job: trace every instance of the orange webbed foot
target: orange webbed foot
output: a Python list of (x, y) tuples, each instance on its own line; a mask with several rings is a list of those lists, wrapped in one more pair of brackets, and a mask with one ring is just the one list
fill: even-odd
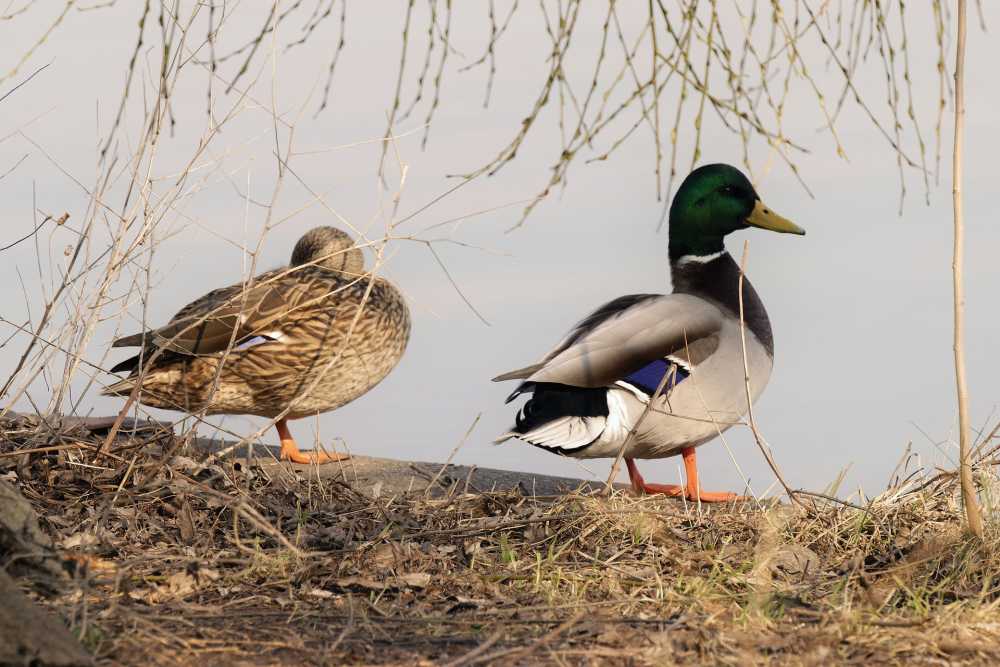
[(299, 464), (323, 464), (345, 460), (351, 458), (347, 454), (319, 452), (317, 451), (304, 453), (299, 450), (294, 442), (283, 441), (280, 453), (280, 460), (285, 460)]
[(722, 503), (746, 500), (746, 498), (731, 492), (709, 492), (701, 490), (698, 479), (694, 448), (687, 448), (682, 451), (686, 471), (687, 485), (659, 484), (646, 483), (637, 469), (634, 459), (625, 458), (633, 491), (639, 494), (661, 494), (671, 497), (682, 497), (691, 502), (714, 503)]
[(350, 459), (349, 455), (337, 453), (330, 453), (319, 451), (304, 453), (300, 451), (288, 428), (286, 419), (280, 419), (275, 425), (278, 431), (281, 443), (279, 459), (299, 464), (323, 464)]
[(686, 494), (683, 486), (672, 484), (663, 484), (647, 483), (642, 481), (637, 485), (633, 482), (633, 490), (639, 495), (647, 495), (658, 494), (665, 495), (669, 497), (680, 497)]

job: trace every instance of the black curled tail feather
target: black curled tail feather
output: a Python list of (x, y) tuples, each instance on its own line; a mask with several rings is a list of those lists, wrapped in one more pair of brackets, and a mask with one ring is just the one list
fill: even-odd
[(553, 420), (565, 417), (607, 417), (609, 413), (608, 409), (606, 388), (583, 388), (551, 383), (534, 383), (524, 389), (532, 391), (532, 396), (517, 414), (513, 431), (520, 434), (525, 434)]

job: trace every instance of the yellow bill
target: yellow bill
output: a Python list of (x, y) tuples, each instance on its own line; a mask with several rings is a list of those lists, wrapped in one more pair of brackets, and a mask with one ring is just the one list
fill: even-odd
[(746, 218), (745, 222), (751, 226), (782, 233), (789, 233), (801, 235), (805, 235), (805, 230), (789, 220), (777, 214), (764, 205), (762, 201), (758, 199), (754, 208), (750, 215)]

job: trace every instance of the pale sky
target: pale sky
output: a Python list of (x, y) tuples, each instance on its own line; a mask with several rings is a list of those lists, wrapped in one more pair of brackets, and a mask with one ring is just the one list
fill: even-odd
[[(758, 422), (791, 484), (819, 490), (848, 467), (846, 490), (880, 491), (909, 442), (927, 465), (952, 465), (956, 417), (951, 340), (951, 278), (950, 115), (946, 115), (943, 177), (925, 206), (921, 178), (910, 170), (904, 214), (898, 215), (899, 183), (893, 152), (860, 110), (849, 104), (836, 125), (848, 159), (838, 158), (806, 82), (794, 78), (785, 129), (813, 151), (797, 161), (816, 198), (810, 198), (790, 171), (759, 145), (753, 155), (756, 187), (768, 205), (808, 230), (803, 238), (752, 231), (730, 236), (727, 247), (738, 257), (745, 238), (750, 240), (749, 274), (770, 312), (776, 345), (775, 372), (755, 411)], [(512, 384), (492, 384), (490, 377), (541, 357), (572, 324), (612, 297), (637, 292), (669, 292), (665, 230), (658, 233), (651, 134), (643, 127), (607, 161), (572, 166), (567, 187), (554, 193), (514, 232), (522, 205), (507, 207), (428, 233), (488, 249), (437, 246), (452, 275), (489, 326), (469, 311), (423, 244), (393, 241), (384, 272), (407, 293), (414, 319), (412, 340), (401, 364), (382, 384), (356, 402), (317, 420), (324, 443), (343, 438), (354, 453), (424, 461), (444, 461), (480, 412), (480, 422), (454, 459), (459, 463), (604, 479), (611, 461), (574, 462), (521, 443), (489, 444), (512, 421), (514, 409), (502, 403)], [(315, 225), (340, 224), (332, 209), (358, 227), (380, 235), (392, 193), (380, 195), (375, 174), (395, 83), (405, 3), (349, 3), (347, 44), (337, 69), (330, 108), (314, 118), (337, 23), (323, 24), (323, 37), (285, 53), (279, 46), (297, 37), (301, 20), (279, 37), (276, 57), (265, 39), (265, 67), (249, 105), (214, 141), (208, 154), (221, 165), (165, 219), (149, 301), (148, 321), (157, 325), (204, 291), (241, 280), (245, 258), (226, 238), (254, 245), (264, 220), (264, 210), (251, 202), (270, 198), (276, 168), (270, 104), (290, 113), (310, 99), (296, 126), (294, 170), (329, 206), (315, 205), (305, 188), (290, 180), (274, 210), (288, 220), (268, 238), (259, 270), (286, 264), (297, 236)], [(52, 65), (2, 103), (0, 158), (1, 186), (4, 245), (32, 231), (32, 190), (39, 209), (82, 222), (89, 199), (75, 182), (94, 183), (97, 152), (118, 107), (141, 4), (125, 2), (108, 9), (68, 13), (64, 21), (0, 89), (0, 96), (45, 62)], [(397, 126), (399, 157), (408, 167), (399, 213), (417, 210), (458, 182), (447, 175), (471, 171), (493, 157), (516, 132), (546, 75), (548, 47), (537, 9), (520, 10), (496, 52), (498, 68), (489, 109), (482, 105), (487, 70), (457, 71), (478, 57), (489, 34), (482, 8), (456, 3), (442, 97), (425, 151), (419, 146), (426, 101)], [(1000, 46), (973, 25), (970, 29), (966, 172), (968, 369), (974, 424), (992, 426), (997, 418), (999, 364), (992, 347), (1000, 326), (996, 297), (1000, 229), (993, 218), (1000, 96), (992, 82)], [(529, 199), (543, 188), (558, 147), (556, 106), (545, 112), (519, 156), (496, 176), (474, 181), (415, 217), (398, 231), (414, 234), (444, 220)], [(741, 473), (719, 440), (699, 448), (704, 487), (741, 490), (743, 474), (762, 492), (773, 480), (747, 429), (733, 428), (725, 438)], [(206, 76), (194, 71), (172, 96), (176, 135), (162, 142), (153, 172), (172, 175), (185, 165), (205, 127)], [(21, 272), (36, 319), (40, 311), (35, 246), (28, 241), (3, 254), (3, 317), (22, 322), (26, 316)], [(932, 149), (937, 82), (933, 48), (921, 47), (910, 63), (922, 127)], [(9, 72), (52, 19), (39, 12), (2, 23), (2, 72)], [(741, 162), (740, 142), (713, 119), (705, 125), (701, 162)], [(264, 4), (237, 8), (220, 53), (260, 29)], [(577, 46), (585, 56), (571, 76), (589, 72), (604, 9), (584, 18)], [(885, 123), (883, 74), (878, 61), (857, 83)], [(677, 482), (679, 460), (641, 463), (647, 481)], [(911, 43), (934, 44), (928, 12), (913, 9), (909, 27)], [(70, 230), (45, 226), (39, 243), (57, 256), (75, 238)], [(80, 401), (82, 413), (114, 414), (122, 403), (91, 392)], [(86, 355), (99, 363), (116, 329), (110, 320), (99, 328)], [(123, 122), (136, 139), (144, 99), (137, 87)], [(230, 430), (250, 434), (264, 422), (252, 417), (217, 417)], [(13, 368), (25, 344), (22, 336), (0, 348), (3, 368)], [(403, 99), (411, 99), (423, 49), (412, 50)], [(838, 74), (817, 53), (816, 79), (834, 89)], [(690, 166), (691, 119), (680, 132), (682, 171)], [(143, 51), (139, 77), (151, 77), (160, 63), (156, 51)], [(308, 446), (317, 421), (292, 422), (301, 444)], [(37, 382), (30, 395), (42, 407), (49, 401), (49, 388)], [(134, 318), (121, 326), (125, 334), (138, 329)], [(234, 103), (217, 91), (220, 110)], [(179, 418), (180, 414), (151, 411), (157, 417)], [(107, 367), (125, 356), (116, 350)], [(14, 409), (31, 409), (25, 398)], [(272, 430), (262, 440), (277, 443)]]

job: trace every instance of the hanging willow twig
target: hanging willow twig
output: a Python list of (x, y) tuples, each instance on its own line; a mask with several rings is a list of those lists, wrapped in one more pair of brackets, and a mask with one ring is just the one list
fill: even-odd
[[(539, 120), (548, 110), (556, 112), (564, 139), (553, 149), (549, 177), (524, 209), (519, 225), (552, 189), (565, 186), (575, 164), (605, 161), (630, 143), (648, 142), (652, 181), (657, 199), (668, 203), (680, 162), (698, 163), (702, 156), (702, 138), (717, 130), (732, 133), (745, 167), (752, 173), (762, 151), (783, 163), (811, 195), (796, 159), (808, 142), (787, 134), (789, 114), (814, 113), (828, 141), (818, 145), (837, 159), (847, 159), (847, 149), (837, 130), (842, 111), (853, 102), (891, 149), (899, 173), (901, 207), (907, 194), (907, 175), (917, 171), (927, 198), (930, 188), (930, 170), (940, 163), (942, 117), (952, 92), (945, 68), (949, 14), (947, 5), (935, 0), (920, 9), (896, 2), (794, 0), (778, 3), (759, 0), (650, 0), (635, 7), (615, 0), (593, 3), (569, 0), (514, 1), (502, 6), (494, 1), (477, 5), (487, 25), (477, 55), (466, 56), (452, 45), (452, 1), (427, 0), (426, 11), (417, 11), (415, 0), (410, 0), (385, 16), (382, 23), (402, 20), (401, 51), (387, 118), (387, 129), (418, 113), (424, 120), (422, 146), (426, 147), (437, 110), (448, 101), (441, 84), (445, 76), (488, 66), (485, 104), (491, 101), (503, 48), (524, 48), (525, 32), (539, 25), (548, 39), (536, 52), (545, 73), (526, 97), (528, 106), (518, 126), (490, 159), (456, 177), (493, 174), (520, 155), (524, 146), (542, 139)], [(247, 3), (229, 8), (214, 1), (207, 3), (207, 38), (191, 59), (221, 81), (226, 95), (242, 94), (239, 84), (270, 56), (265, 37), (282, 32), (283, 51), (316, 41), (332, 45), (317, 115), (328, 109), (334, 72), (346, 47), (346, 0), (304, 0)], [(931, 168), (911, 83), (910, 45), (934, 43), (937, 51), (938, 100), (934, 108), (935, 159)], [(886, 93), (879, 102), (862, 96), (861, 75), (880, 73)], [(933, 35), (909, 35), (907, 20), (922, 10), (931, 21)], [(69, 0), (61, 16), (36, 41), (49, 40), (75, 3)], [(256, 26), (248, 37), (232, 38), (237, 13), (242, 23)], [(137, 45), (157, 48), (140, 20)], [(604, 20), (600, 39), (584, 38), (582, 32)], [(575, 63), (597, 63), (592, 72), (576, 70)], [(407, 67), (411, 50), (420, 54), (421, 63)], [(137, 7), (137, 19), (148, 13), (149, 2)], [(208, 114), (217, 103), (210, 83)], [(831, 66), (834, 74), (820, 77), (819, 70)], [(298, 18), (301, 28), (286, 27)]]

